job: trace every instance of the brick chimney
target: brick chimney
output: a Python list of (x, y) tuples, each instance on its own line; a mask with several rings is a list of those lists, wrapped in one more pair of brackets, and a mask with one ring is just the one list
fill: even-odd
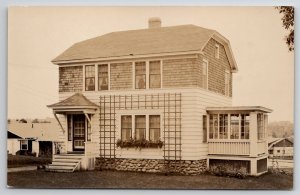
[(161, 19), (158, 17), (151, 17), (153, 18), (149, 18), (148, 23), (148, 27), (149, 29), (156, 28), (160, 28), (161, 26)]

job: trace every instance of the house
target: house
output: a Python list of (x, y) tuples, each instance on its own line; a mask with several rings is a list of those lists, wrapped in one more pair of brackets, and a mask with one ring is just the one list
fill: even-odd
[(16, 155), (17, 151), (21, 150), (20, 149), (20, 141), (18, 140), (22, 139), (21, 137), (9, 131), (8, 130), (7, 137), (7, 150), (8, 154)]
[(271, 157), (293, 157), (293, 144), (294, 146), (293, 138), (291, 137), (289, 138), (270, 138), (268, 144), (268, 149), (270, 158)]
[[(49, 170), (56, 171), (66, 171), (68, 165), (71, 172), (77, 169), (110, 169), (130, 171), (155, 172), (176, 172), (193, 175), (203, 173), (208, 167), (229, 164), (232, 169), (242, 169), (253, 175), (258, 175), (267, 171), (267, 158), (268, 154), (266, 136), (267, 114), (273, 110), (259, 106), (250, 106), (232, 107), (232, 76), (238, 69), (228, 40), (216, 31), (193, 25), (186, 25), (163, 27), (159, 18), (151, 18), (147, 29), (114, 32), (80, 42), (73, 45), (52, 61), (59, 69), (59, 102), (48, 106), (52, 109), (55, 117), (60, 125), (60, 140), (61, 154), (53, 156), (53, 163), (49, 166)], [(77, 157), (77, 164), (63, 164), (63, 158), (73, 158)]]
[[(19, 146), (17, 151), (20, 150), (20, 154), (33, 154), (36, 156), (50, 156), (51, 158), (52, 152), (52, 148), (55, 146), (52, 146), (53, 141), (57, 141), (58, 139), (58, 124), (55, 120), (54, 122), (42, 123), (26, 123), (12, 122), (8, 124), (9, 133), (10, 132), (11, 132), (17, 135), (19, 135), (19, 137), (16, 141), (18, 142)], [(8, 142), (8, 149), (9, 147), (9, 140)]]

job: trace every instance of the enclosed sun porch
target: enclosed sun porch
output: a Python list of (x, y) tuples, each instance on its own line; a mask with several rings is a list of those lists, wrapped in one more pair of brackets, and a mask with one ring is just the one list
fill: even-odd
[(268, 151), (266, 136), (267, 136), (268, 113), (272, 112), (272, 110), (267, 108), (258, 106), (248, 107), (207, 107), (207, 115), (204, 120), (204, 128), (206, 128), (207, 134), (208, 151), (208, 155), (220, 156), (220, 158), (223, 156), (258, 157), (263, 155), (267, 155)]

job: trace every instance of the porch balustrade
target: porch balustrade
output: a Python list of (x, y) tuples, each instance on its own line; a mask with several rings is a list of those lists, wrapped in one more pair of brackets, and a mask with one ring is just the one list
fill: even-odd
[(227, 155), (250, 155), (250, 141), (239, 141), (231, 140), (229, 141), (208, 141), (208, 154)]

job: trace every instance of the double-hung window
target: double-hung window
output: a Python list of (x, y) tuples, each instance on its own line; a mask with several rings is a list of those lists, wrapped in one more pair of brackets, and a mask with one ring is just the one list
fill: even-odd
[(212, 139), (218, 139), (218, 115), (216, 114), (212, 114), (214, 115), (210, 115), (209, 122), (209, 138)]
[(101, 90), (108, 90), (108, 83), (109, 85), (108, 76), (108, 65), (106, 64), (101, 64), (103, 65), (98, 65), (98, 88), (99, 92)]
[(149, 140), (152, 141), (158, 141), (160, 138), (160, 116), (158, 115), (150, 115), (149, 118)]
[(131, 137), (132, 133), (132, 119), (131, 115), (123, 115), (125, 116), (121, 116), (121, 140), (124, 141), (129, 141), (132, 136)]
[(141, 140), (146, 139), (146, 116), (144, 115), (139, 115), (135, 116), (135, 139), (137, 140)]
[(161, 74), (160, 61), (150, 61), (149, 64), (149, 78), (150, 82), (149, 80), (150, 86), (148, 87), (153, 88), (160, 88), (161, 86)]
[(138, 89), (146, 89), (146, 62), (136, 62), (135, 65), (135, 88)]
[(86, 65), (85, 68), (85, 90), (88, 91), (94, 91), (95, 89), (95, 66), (93, 65)]

